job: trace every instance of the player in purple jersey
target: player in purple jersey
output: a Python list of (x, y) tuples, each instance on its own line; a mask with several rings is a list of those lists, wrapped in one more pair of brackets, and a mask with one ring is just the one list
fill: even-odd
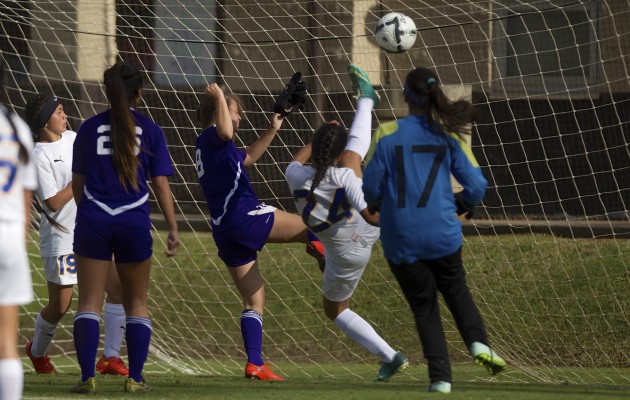
[(211, 83), (206, 88), (197, 115), (203, 129), (196, 143), (196, 164), (199, 181), (205, 195), (210, 212), (213, 237), (218, 249), (218, 255), (229, 268), (230, 273), (242, 297), (244, 309), (241, 315), (241, 329), (248, 360), (245, 371), (245, 378), (265, 380), (285, 380), (269, 369), (262, 359), (262, 319), (265, 297), (263, 279), (258, 267), (257, 254), (267, 242), (278, 243), (300, 242), (308, 243), (310, 239), (306, 227), (299, 216), (279, 210), (258, 200), (252, 188), (245, 169), (257, 161), (262, 156), (282, 125), (284, 117), (281, 113), (274, 113), (267, 129), (258, 139), (244, 150), (237, 149), (233, 139), (240, 125), (242, 108), (238, 96), (224, 93), (217, 83)]
[[(431, 392), (450, 393), (452, 384), (452, 372), (438, 302), (438, 292), (441, 294), (474, 361), (485, 366), (493, 375), (503, 371), (506, 366), (506, 362), (490, 348), (484, 324), (467, 285), (461, 254), (462, 238), (461, 224), (456, 214), (466, 214), (470, 219), (473, 207), (481, 202), (487, 183), (469, 145), (461, 136), (470, 131), (470, 124), (477, 118), (475, 106), (465, 100), (451, 101), (444, 93), (437, 75), (430, 69), (417, 67), (407, 75), (403, 91), (410, 115), (404, 118), (381, 124), (374, 134), (371, 157), (364, 171), (363, 190), (369, 208), (380, 210), (381, 241), (384, 254), (411, 308), (428, 365)], [(454, 197), (451, 182), (451, 173), (464, 188), (460, 196)]]
[[(67, 128), (67, 117), (63, 105), (58, 98), (50, 94), (41, 93), (29, 99), (25, 107), (25, 119), (31, 129), (35, 143), (33, 156), (38, 182), (38, 187), (34, 194), (38, 201), (34, 203), (41, 213), (40, 232), (40, 250), (48, 291), (48, 302), (36, 317), (33, 339), (26, 344), (25, 351), (38, 374), (57, 374), (56, 369), (47, 354), (47, 350), (54, 336), (58, 323), (70, 308), (75, 286), (77, 281), (74, 255), (72, 249), (76, 207), (73, 197), (71, 181), (72, 175), (72, 152), (76, 133)], [(125, 316), (119, 279), (112, 261), (107, 288), (107, 301), (104, 308), (105, 336), (105, 347), (104, 354), (97, 365), (97, 370), (104, 374), (121, 375), (128, 376), (128, 371), (119, 353), (124, 332)]]
[(126, 313), (126, 339), (128, 352), (129, 372), (124, 388), (127, 392), (146, 392), (152, 389), (143, 382), (141, 373), (148, 354), (152, 329), (147, 306), (152, 241), (147, 179), (151, 180), (158, 204), (169, 227), (166, 256), (174, 256), (179, 245), (178, 231), (170, 188), (167, 177), (173, 174), (164, 134), (159, 126), (135, 110), (141, 99), (142, 73), (126, 63), (117, 63), (104, 72), (105, 91), (111, 108), (85, 121), (80, 127), (74, 144), (72, 189), (78, 209), (74, 237), (79, 292), (78, 307), (74, 322), (74, 342), (82, 375), (80, 383), (70, 390), (74, 393), (90, 394), (96, 391), (95, 372), (95, 360), (99, 339), (99, 316), (111, 260), (114, 255), (122, 287), (124, 308)]

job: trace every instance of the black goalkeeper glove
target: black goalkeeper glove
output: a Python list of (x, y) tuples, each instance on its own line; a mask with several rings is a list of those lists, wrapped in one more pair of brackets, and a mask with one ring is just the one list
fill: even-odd
[(282, 92), (277, 98), (273, 108), (273, 112), (280, 114), (284, 117), (288, 115), (295, 110), (299, 109), (303, 109), (306, 97), (306, 85), (304, 81), (301, 81), (301, 72), (295, 72), (291, 79)]
[(457, 215), (463, 215), (465, 214), (466, 219), (470, 220), (474, 217), (475, 207), (476, 206), (470, 206), (466, 204), (463, 200), (461, 192), (454, 194), (456, 207), (457, 207)]

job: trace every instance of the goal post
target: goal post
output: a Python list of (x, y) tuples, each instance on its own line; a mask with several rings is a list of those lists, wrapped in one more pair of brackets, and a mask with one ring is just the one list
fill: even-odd
[[(154, 327), (148, 371), (241, 376), (246, 359), (238, 326), (242, 303), (225, 266), (217, 258), (203, 195), (197, 183), (193, 151), (199, 130), (193, 115), (206, 82), (216, 81), (243, 98), (247, 111), (236, 141), (238, 147), (253, 142), (267, 125), (274, 100), (294, 71), (301, 71), (308, 88), (306, 109), (290, 115), (264, 156), (247, 171), (257, 195), (265, 202), (291, 212), (296, 212), (284, 176), (285, 167), (323, 121), (335, 118), (350, 126), (356, 108), (345, 66), (351, 62), (364, 68), (383, 96), (380, 108), (374, 114), (373, 125), (405, 115), (402, 89), (405, 76), (416, 65), (435, 69), (445, 87), (460, 88), (482, 112), (484, 118), (472, 128), (472, 148), (490, 185), (473, 221), (465, 221), (463, 256), (470, 288), (487, 325), (491, 345), (508, 361), (509, 369), (497, 378), (488, 378), (483, 369), (475, 368), (445, 307), (442, 314), (452, 360), (459, 380), (481, 381), (630, 384), (630, 278), (630, 137), (627, 130), (630, 123), (630, 11), (626, 0), (577, 1), (455, 0), (349, 1), (159, 0), (143, 1), (83, 0), (14, 0), (0, 4), (0, 56), (5, 66), (2, 99), (22, 116), (26, 100), (39, 91), (54, 92), (63, 104), (75, 132), (83, 120), (108, 107), (101, 81), (104, 70), (119, 58), (135, 65), (146, 74), (141, 111), (164, 128), (175, 171), (171, 182), (182, 240), (178, 255), (171, 260), (162, 255), (166, 235), (156, 217), (149, 306)], [(377, 359), (348, 339), (325, 316), (321, 308), (321, 274), (315, 261), (298, 245), (267, 245), (260, 253), (260, 266), (266, 285), (263, 354), (281, 373), (293, 377), (359, 376), (368, 379), (378, 368)], [(406, 376), (426, 382), (426, 365), (412, 316), (378, 244), (351, 304), (395, 348), (405, 353), (413, 364)], [(419, 37), (411, 50), (398, 54), (383, 53), (371, 36), (379, 17), (391, 11), (406, 13), (417, 24)], [(27, 242), (36, 300), (21, 310), (20, 346), (32, 337), (35, 317), (47, 300), (35, 215)], [(49, 354), (62, 373), (78, 371), (72, 337), (72, 314), (77, 302), (60, 324)], [(25, 371), (32, 370), (29, 360), (23, 357)], [(156, 201), (151, 197), (153, 212), (158, 213)]]

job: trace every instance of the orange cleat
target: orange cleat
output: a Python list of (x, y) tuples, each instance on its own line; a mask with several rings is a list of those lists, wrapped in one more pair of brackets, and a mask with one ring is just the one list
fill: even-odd
[(313, 257), (317, 260), (321, 272), (324, 272), (325, 266), (324, 247), (320, 241), (311, 241), (306, 244), (306, 253)]
[(128, 370), (122, 358), (118, 357), (106, 357), (103, 355), (99, 360), (96, 366), (96, 371), (102, 374), (128, 376)]
[(245, 371), (245, 378), (256, 380), (282, 381), (285, 379), (275, 374), (265, 363), (261, 366), (257, 366), (251, 363), (247, 363)]
[(31, 353), (32, 340), (25, 345), (25, 352), (31, 361), (37, 374), (53, 374), (57, 375), (58, 373), (47, 354), (43, 356), (39, 357), (34, 357)]

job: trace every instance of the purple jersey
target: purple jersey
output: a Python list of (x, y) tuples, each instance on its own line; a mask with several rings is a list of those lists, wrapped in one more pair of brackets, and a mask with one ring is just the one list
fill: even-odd
[(136, 124), (137, 141), (141, 149), (137, 155), (139, 162), (138, 175), (139, 191), (130, 188), (128, 192), (120, 182), (111, 155), (110, 121), (111, 109), (87, 119), (79, 128), (73, 150), (72, 172), (85, 176), (84, 192), (77, 210), (77, 221), (95, 221), (145, 227), (150, 227), (147, 180), (157, 176), (171, 176), (173, 172), (164, 134), (159, 125), (132, 109)]
[(243, 164), (247, 152), (237, 149), (233, 141), (223, 141), (218, 136), (215, 125), (202, 131), (196, 142), (196, 164), (199, 181), (207, 201), (211, 217), (213, 232), (216, 233), (244, 225), (244, 217), (266, 206), (257, 199)]

